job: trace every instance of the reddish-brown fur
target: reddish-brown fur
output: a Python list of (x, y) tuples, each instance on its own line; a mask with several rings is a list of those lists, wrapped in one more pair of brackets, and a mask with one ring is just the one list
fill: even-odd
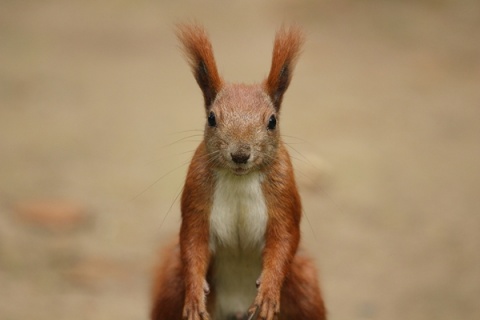
[(195, 71), (194, 73), (196, 80), (203, 92), (206, 105), (210, 105), (219, 91), (222, 85), (222, 80), (218, 73), (211, 44), (205, 31), (203, 28), (197, 25), (179, 25), (177, 31), (177, 36), (182, 43), (191, 67)]
[[(190, 320), (209, 319), (215, 304), (215, 285), (211, 283), (215, 253), (210, 246), (210, 214), (212, 209), (217, 170), (232, 171), (232, 176), (261, 172), (263, 179), (261, 185), (267, 209), (267, 221), (262, 258), (262, 267), (257, 295), (248, 311), (249, 319), (284, 320), (325, 320), (325, 309), (317, 282), (316, 271), (311, 260), (304, 255), (297, 252), (300, 238), (301, 200), (297, 190), (290, 158), (277, 129), (267, 129), (266, 125), (271, 117), (278, 117), (283, 95), (290, 82), (292, 73), (303, 39), (301, 32), (297, 29), (281, 29), (276, 36), (270, 73), (263, 85), (239, 85), (225, 84), (218, 74), (211, 45), (204, 30), (198, 26), (181, 26), (178, 34), (186, 52), (196, 79), (203, 92), (207, 114), (215, 114), (218, 124), (206, 127), (204, 140), (196, 150), (188, 171), (181, 202), (182, 220), (179, 243), (169, 249), (159, 270), (156, 282), (151, 320)], [(253, 161), (240, 165), (231, 161), (235, 152), (252, 153)]]
[(290, 83), (292, 76), (291, 74), (299, 54), (304, 41), (303, 35), (300, 29), (291, 27), (293, 28), (287, 29), (283, 28), (278, 31), (275, 39), (270, 73), (264, 84), (266, 90), (272, 98), (274, 104), (277, 109), (279, 108), (282, 101), (283, 95)]

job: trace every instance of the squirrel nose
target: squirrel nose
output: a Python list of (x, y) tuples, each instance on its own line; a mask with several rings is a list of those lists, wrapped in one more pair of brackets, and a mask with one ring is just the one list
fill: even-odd
[(250, 154), (239, 152), (237, 153), (231, 153), (231, 155), (232, 161), (236, 163), (237, 164), (246, 164), (250, 157)]

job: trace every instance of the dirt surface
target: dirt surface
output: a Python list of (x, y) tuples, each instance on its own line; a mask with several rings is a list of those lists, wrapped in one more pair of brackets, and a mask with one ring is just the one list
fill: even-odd
[(268, 72), (273, 34), (282, 22), (296, 22), (305, 28), (309, 38), (283, 105), (281, 128), (295, 161), (307, 218), (302, 222), (304, 246), (315, 255), (331, 320), (370, 319), (459, 319), (480, 319), (480, 167), (480, 3), (476, 1), (223, 1), (154, 2), (150, 1), (24, 1), (3, 1), (0, 5), (0, 319), (118, 319), (147, 319), (152, 265), (159, 259), (158, 249), (177, 233), (179, 222), (178, 196), (192, 151), (199, 140), (204, 121), (201, 95), (172, 35), (174, 22), (196, 19), (210, 30), (220, 71), (229, 81), (253, 82), (262, 80)]

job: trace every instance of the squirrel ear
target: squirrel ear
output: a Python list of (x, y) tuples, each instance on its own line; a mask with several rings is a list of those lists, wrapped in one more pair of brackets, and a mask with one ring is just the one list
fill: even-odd
[(184, 51), (187, 57), (193, 73), (196, 80), (203, 93), (206, 108), (208, 108), (213, 102), (222, 85), (222, 80), (218, 73), (211, 44), (207, 34), (203, 27), (194, 24), (190, 25), (184, 24), (186, 25), (177, 25), (177, 36), (181, 43)]
[(291, 80), (296, 61), (299, 55), (302, 46), (304, 42), (304, 35), (300, 28), (294, 27), (286, 28), (282, 26), (276, 34), (274, 44), (271, 68), (268, 78), (265, 80), (264, 85), (265, 89), (269, 95), (277, 111), (280, 109), (283, 96), (289, 85)]

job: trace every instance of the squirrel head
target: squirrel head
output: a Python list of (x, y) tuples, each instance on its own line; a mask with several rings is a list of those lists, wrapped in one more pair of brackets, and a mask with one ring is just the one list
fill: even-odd
[(274, 43), (271, 68), (268, 77), (260, 84), (247, 85), (226, 83), (218, 74), (211, 43), (205, 30), (200, 25), (179, 25), (177, 31), (177, 35), (183, 47), (195, 78), (203, 94), (206, 114), (206, 121), (204, 137), (208, 155), (207, 161), (216, 168), (222, 170), (227, 170), (237, 175), (243, 175), (253, 171), (261, 170), (276, 159), (278, 147), (280, 143), (279, 122), (279, 117), (283, 96), (290, 83), (297, 58), (304, 40), (303, 34), (300, 29), (294, 27), (288, 28), (283, 27), (277, 32)]

